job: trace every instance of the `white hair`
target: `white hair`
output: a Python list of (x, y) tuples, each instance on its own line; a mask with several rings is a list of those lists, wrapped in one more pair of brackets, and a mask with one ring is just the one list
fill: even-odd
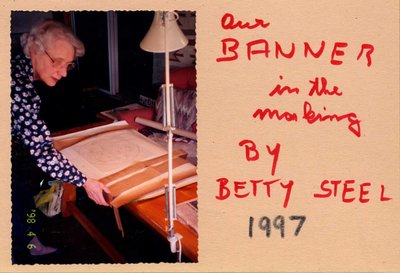
[(64, 25), (59, 22), (52, 20), (44, 20), (34, 25), (31, 29), (29, 33), (24, 33), (21, 37), (21, 45), (26, 56), (30, 58), (30, 51), (31, 46), (35, 46), (38, 52), (44, 52), (45, 48), (44, 45), (49, 42), (60, 39), (68, 41), (75, 49), (75, 58), (83, 56), (85, 52), (85, 49), (83, 44), (75, 35), (71, 30)]

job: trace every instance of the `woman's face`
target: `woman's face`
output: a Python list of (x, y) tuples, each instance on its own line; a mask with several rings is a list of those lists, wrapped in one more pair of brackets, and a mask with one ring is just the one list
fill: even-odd
[(74, 60), (75, 52), (74, 48), (68, 41), (60, 39), (50, 39), (44, 46), (45, 52), (38, 52), (34, 49), (31, 50), (31, 55), (33, 70), (34, 80), (42, 80), (46, 85), (50, 86), (54, 86), (62, 77), (66, 77), (68, 64)]

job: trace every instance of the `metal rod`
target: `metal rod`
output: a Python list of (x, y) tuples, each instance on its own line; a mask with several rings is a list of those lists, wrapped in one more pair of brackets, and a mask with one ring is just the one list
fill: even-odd
[(163, 86), (162, 84), (162, 101), (163, 117), (163, 125), (165, 129), (167, 126), (167, 101), (166, 103), (167, 91), (165, 83)]
[(171, 112), (170, 114), (171, 116), (171, 126), (174, 130), (175, 126), (175, 94), (175, 90), (173, 86), (173, 84), (171, 84), (169, 90), (170, 94), (171, 110), (170, 108)]
[[(165, 131), (165, 129), (166, 127), (162, 124), (161, 123), (146, 119), (140, 117), (136, 117), (135, 120), (135, 122), (140, 124), (163, 131)], [(180, 129), (178, 128), (174, 128), (173, 131), (174, 135), (178, 135), (195, 140), (197, 139), (197, 137), (195, 133), (185, 130)]]
[[(168, 198), (169, 206), (168, 211), (169, 215), (168, 216), (169, 226), (168, 228), (170, 237), (174, 237), (174, 230), (173, 207), (174, 207), (172, 189), (173, 177), (172, 170), (173, 168), (172, 161), (173, 145), (172, 147), (173, 139), (173, 134), (171, 126), (171, 111), (170, 80), (170, 75), (169, 52), (167, 35), (168, 23), (168, 12), (163, 12), (164, 22), (164, 35), (165, 57), (165, 69), (166, 89), (168, 93), (166, 96), (166, 110), (167, 114), (166, 121), (167, 119), (168, 149), (168, 191), (169, 193)], [(172, 252), (176, 252), (176, 246), (177, 245), (173, 246), (174, 241), (171, 241), (171, 248)]]

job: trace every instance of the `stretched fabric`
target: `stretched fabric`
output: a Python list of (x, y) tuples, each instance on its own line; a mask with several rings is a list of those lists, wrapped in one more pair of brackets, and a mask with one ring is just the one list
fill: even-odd
[[(133, 201), (136, 201), (149, 194), (155, 191), (159, 195), (164, 193), (159, 190), (168, 184), (168, 158), (167, 151), (156, 143), (142, 135), (127, 125), (124, 121), (59, 137), (53, 139), (56, 148), (60, 150), (62, 154), (87, 176), (97, 179), (107, 185), (111, 192), (111, 199), (110, 204), (116, 208)], [(178, 188), (195, 182), (195, 179), (187, 179), (196, 175), (196, 167), (184, 159), (186, 155), (184, 151), (178, 150), (173, 153), (173, 179)]]

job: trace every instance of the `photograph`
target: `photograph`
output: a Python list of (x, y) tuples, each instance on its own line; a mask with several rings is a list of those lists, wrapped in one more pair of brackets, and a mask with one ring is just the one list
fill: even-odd
[(196, 34), (195, 28), (196, 12), (187, 10), (166, 11), (11, 11), (11, 128), (12, 264), (51, 264), (156, 263), (197, 262), (198, 235), (197, 230), (197, 185)]
[(1, 0), (0, 9), (0, 95), (0, 135), (1, 151), (0, 200), (0, 273), (23, 272), (222, 272), (400, 272), (400, 23), (400, 2), (395, 0), (262, 0), (242, 1), (220, 0), (35, 0)]

